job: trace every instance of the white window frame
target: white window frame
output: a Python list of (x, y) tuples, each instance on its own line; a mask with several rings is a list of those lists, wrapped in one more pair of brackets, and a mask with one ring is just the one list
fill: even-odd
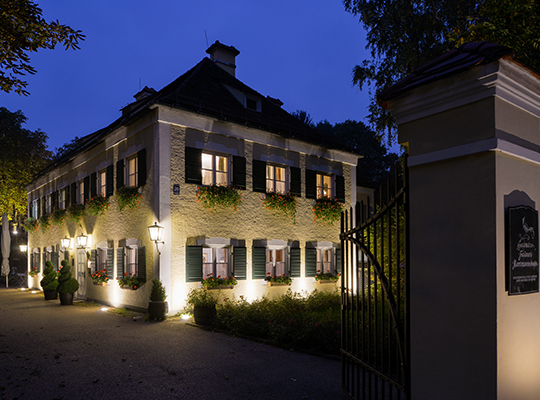
[[(289, 188), (289, 170), (288, 166), (271, 163), (266, 163), (266, 191), (269, 193), (274, 192), (284, 194), (288, 193)], [(276, 175), (277, 177), (276, 170), (278, 168), (283, 169), (283, 176), (284, 180), (277, 180)], [(284, 190), (276, 190), (277, 182), (283, 182)], [(270, 170), (272, 172), (269, 174)]]
[(86, 189), (84, 183), (84, 179), (78, 181), (77, 190), (77, 203), (80, 204), (84, 204), (84, 194)]
[[(228, 186), (231, 181), (231, 163), (229, 155), (206, 151), (201, 151), (201, 163), (202, 185), (217, 185)], [(218, 171), (218, 157), (224, 159), (225, 163), (226, 171)], [(211, 156), (211, 167), (205, 167), (205, 163), (204, 161), (205, 157)], [(218, 174), (225, 175), (226, 181), (224, 185), (223, 182), (217, 182), (217, 178)], [(210, 184), (207, 179), (205, 183), (205, 175), (211, 174)]]
[[(266, 275), (267, 277), (282, 276), (281, 271), (277, 269), (277, 252), (282, 250), (283, 258), (283, 264), (284, 276), (290, 276), (289, 260), (290, 256), (289, 251), (289, 243), (285, 241), (279, 240), (271, 240), (266, 243), (265, 261)], [(272, 259), (269, 263), (269, 254), (272, 254)]]
[[(335, 262), (335, 249), (332, 247), (327, 247), (323, 248), (316, 248), (317, 255), (316, 262), (316, 269), (317, 273), (328, 273), (335, 274), (336, 269)], [(323, 256), (328, 255), (328, 259), (326, 262)]]
[(133, 276), (138, 276), (138, 245), (130, 245), (125, 247), (125, 259), (124, 272)]
[(59, 191), (58, 206), (59, 209), (65, 209), (66, 207), (67, 192), (67, 188), (65, 187)]
[(100, 196), (106, 196), (107, 191), (106, 184), (106, 169), (97, 172), (97, 180), (96, 184), (97, 188), (97, 195)]
[[(326, 174), (317, 172), (316, 177), (316, 186), (317, 198), (328, 197), (334, 197), (334, 176), (331, 174)], [(328, 186), (325, 194), (325, 180), (330, 182)]]
[[(206, 279), (210, 277), (219, 278), (223, 279), (228, 278), (232, 275), (231, 261), (232, 247), (230, 246), (219, 246), (216, 245), (212, 246), (203, 246), (203, 258), (202, 262), (203, 274), (203, 278)], [(218, 257), (223, 251), (225, 254), (224, 262), (218, 262)], [(220, 272), (224, 265), (225, 272)], [(208, 255), (210, 256), (206, 259), (204, 258)]]
[(32, 216), (33, 218), (37, 218), (39, 214), (38, 199), (34, 199), (33, 201), (32, 199)]
[(138, 187), (138, 155), (136, 154), (126, 158), (125, 165), (125, 186)]

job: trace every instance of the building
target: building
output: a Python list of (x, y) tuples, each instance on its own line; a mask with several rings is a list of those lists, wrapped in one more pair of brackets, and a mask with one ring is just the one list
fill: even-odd
[[(65, 155), (39, 174), (28, 187), (29, 217), (38, 220), (40, 227), (29, 234), (29, 268), (36, 267), (42, 272), (45, 259), (58, 265), (60, 259), (69, 258), (81, 286), (77, 296), (108, 304), (143, 309), (147, 307), (152, 277), (160, 277), (167, 291), (170, 312), (183, 310), (189, 289), (201, 287), (201, 281), (208, 276), (235, 276), (238, 283), (230, 293), (250, 299), (284, 292), (288, 287), (269, 287), (264, 277), (285, 275), (293, 278), (291, 289), (295, 291), (310, 291), (317, 287), (333, 289), (336, 285), (317, 285), (314, 278), (317, 271), (336, 273), (339, 263), (339, 222), (329, 225), (314, 221), (313, 205), (319, 196), (333, 196), (346, 208), (356, 203), (356, 173), (357, 155), (307, 126), (281, 108), (282, 103), (277, 99), (263, 96), (235, 78), (237, 49), (216, 42), (206, 51), (210, 56), (158, 92), (146, 87), (134, 96), (136, 101), (123, 108), (121, 117), (107, 127), (80, 139), (76, 149)], [(237, 207), (222, 207), (210, 212), (197, 201), (197, 194), (215, 185), (234, 186), (242, 199)], [(266, 191), (289, 193), (297, 200), (295, 223), (291, 217), (278, 210), (266, 208), (263, 204)], [(102, 215), (87, 215), (76, 221), (64, 217), (92, 204), (94, 213), (100, 213), (95, 198), (109, 200), (110, 205)], [(131, 273), (138, 276), (142, 284), (137, 290), (122, 290), (115, 279)], [(135, 190), (136, 207), (120, 210), (117, 193), (120, 188), (127, 192)], [(92, 285), (90, 273), (106, 269), (110, 280), (107, 286)], [(147, 228), (156, 223), (164, 228), (161, 243), (151, 242)], [(87, 239), (87, 244), (77, 243), (77, 239)], [(71, 239), (68, 247), (60, 239)]]

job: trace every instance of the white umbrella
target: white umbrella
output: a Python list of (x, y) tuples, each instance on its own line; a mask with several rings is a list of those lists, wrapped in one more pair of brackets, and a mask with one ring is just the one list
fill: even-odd
[(9, 260), (11, 241), (9, 230), (9, 223), (8, 218), (5, 212), (2, 217), (2, 223), (1, 244), (2, 260), (1, 271), (1, 275), (6, 277), (6, 287), (8, 287), (8, 277), (10, 269), (9, 266)]

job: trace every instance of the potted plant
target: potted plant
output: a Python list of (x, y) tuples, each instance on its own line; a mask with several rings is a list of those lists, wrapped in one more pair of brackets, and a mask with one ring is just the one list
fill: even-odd
[(87, 212), (91, 215), (97, 216), (104, 215), (105, 211), (108, 210), (109, 204), (109, 199), (102, 195), (91, 198), (86, 205)]
[(204, 288), (208, 290), (215, 289), (221, 289), (225, 288), (232, 289), (238, 283), (235, 277), (233, 276), (222, 278), (219, 275), (217, 278), (212, 276), (212, 274), (208, 274), (206, 279), (203, 280), (202, 284)]
[(326, 283), (332, 283), (336, 282), (339, 278), (340, 274), (334, 274), (329, 271), (328, 269), (326, 273), (321, 273), (320, 269), (319, 271), (318, 269), (316, 276), (315, 274), (315, 279), (319, 284)]
[(148, 310), (149, 315), (151, 320), (161, 320), (165, 319), (168, 311), (168, 305), (166, 301), (166, 292), (160, 280), (155, 277), (152, 282), (152, 286), (149, 303)]
[(292, 278), (283, 274), (281, 276), (277, 276), (275, 275), (271, 276), (268, 272), (267, 275), (265, 279), (267, 281), (267, 285), (271, 287), (272, 286), (287, 286), (291, 284), (292, 282)]
[(217, 298), (212, 294), (214, 293), (204, 290), (198, 290), (192, 289), (188, 295), (187, 303), (193, 308), (193, 313), (196, 324), (208, 326), (212, 324), (214, 319), (217, 314), (216, 308), (217, 302)]
[(29, 278), (30, 276), (29, 287), (31, 289), (37, 289), (39, 288), (38, 283), (39, 283), (38, 276), (39, 270), (38, 272), (38, 267), (32, 267), (30, 271), (28, 272)]
[(337, 199), (329, 197), (323, 197), (314, 200), (313, 208), (312, 209), (314, 216), (314, 222), (319, 222), (323, 224), (333, 225), (334, 222), (340, 221), (343, 204), (338, 201)]
[(263, 204), (266, 209), (270, 209), (280, 211), (284, 213), (288, 217), (292, 218), (292, 224), (296, 224), (297, 198), (295, 195), (289, 194), (284, 194), (273, 192), (269, 192), (264, 195)]
[(120, 212), (123, 212), (126, 208), (133, 209), (138, 208), (139, 201), (142, 196), (139, 192), (139, 188), (130, 186), (123, 186), (117, 190), (114, 197), (117, 204)]
[(91, 276), (92, 281), (94, 285), (107, 286), (108, 281), (109, 279), (107, 275), (107, 271), (108, 270), (104, 269), (100, 271), (95, 271)]
[(126, 289), (137, 290), (139, 287), (139, 280), (137, 276), (137, 271), (136, 271), (134, 276), (132, 273), (124, 273), (124, 276), (120, 278), (117, 277), (118, 282), (121, 288)]
[(58, 280), (59, 284), (57, 290), (60, 296), (61, 305), (69, 305), (73, 304), (73, 300), (74, 294), (79, 288), (79, 284), (77, 280), (72, 277), (71, 267), (67, 260), (62, 260), (62, 267), (59, 273)]
[(44, 277), (40, 282), (44, 293), (45, 300), (56, 300), (58, 297), (57, 286), (58, 288), (57, 272), (55, 271), (53, 263), (50, 261), (46, 261), (45, 268), (43, 273)]
[(217, 211), (220, 208), (232, 207), (236, 212), (238, 207), (242, 200), (239, 190), (232, 186), (216, 185), (210, 185), (206, 186), (197, 187), (196, 198), (197, 196), (197, 201), (202, 203), (203, 207), (213, 212)]

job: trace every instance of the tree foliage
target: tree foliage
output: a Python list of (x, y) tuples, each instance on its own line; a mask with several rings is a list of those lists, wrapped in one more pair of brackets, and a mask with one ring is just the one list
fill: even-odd
[(367, 47), (372, 57), (353, 68), (353, 82), (361, 88), (368, 86), (372, 100), (369, 106), (368, 120), (380, 136), (386, 134), (389, 144), (395, 137), (394, 121), (390, 113), (376, 104), (375, 93), (392, 85), (412, 72), (417, 68), (436, 58), (452, 48), (471, 41), (490, 41), (496, 44), (508, 46), (516, 51), (517, 57), (532, 68), (540, 69), (539, 47), (540, 5), (533, 0), (342, 0), (345, 10), (358, 17), (366, 32)]
[(387, 175), (388, 171), (400, 160), (397, 154), (389, 152), (373, 130), (368, 128), (364, 123), (350, 120), (332, 125), (327, 120), (319, 122), (316, 126), (316, 130), (329, 136), (333, 136), (340, 141), (348, 145), (351, 151), (364, 156), (358, 160), (357, 173), (357, 184), (367, 186), (377, 187)]
[(19, 77), (27, 74), (35, 74), (36, 70), (30, 65), (30, 52), (36, 52), (40, 49), (54, 49), (57, 44), (62, 44), (67, 49), (78, 49), (78, 43), (86, 38), (81, 32), (55, 21), (48, 23), (42, 18), (42, 11), (32, 0), (0, 0), (0, 88), (7, 93), (14, 91), (19, 94), (26, 95), (30, 94), (25, 90), (27, 83)]
[(12, 112), (1, 106), (0, 108), (0, 214), (7, 212), (11, 220), (19, 216), (25, 217), (27, 208), (27, 195), (25, 186), (31, 182), (35, 173), (45, 167), (51, 160), (52, 154), (47, 149), (46, 143), (48, 136), (40, 130), (33, 132), (21, 126), (27, 119), (21, 111)]

